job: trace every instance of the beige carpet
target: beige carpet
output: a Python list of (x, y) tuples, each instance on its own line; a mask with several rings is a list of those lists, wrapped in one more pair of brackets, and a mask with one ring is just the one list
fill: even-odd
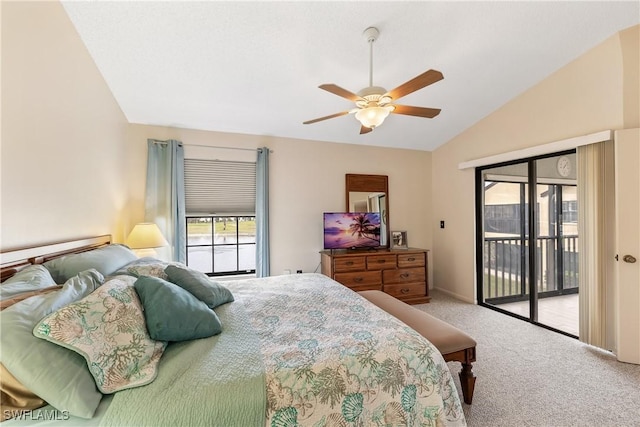
[[(483, 307), (462, 302), (434, 290), (432, 302), (417, 307), (467, 332), (477, 341), (477, 361), (472, 368), (477, 378), (472, 406), (463, 404), (468, 426), (592, 426), (613, 427), (640, 426), (640, 366), (618, 362), (611, 353), (584, 344), (576, 340)], [(459, 388), (458, 372), (461, 364), (452, 361), (449, 365)]]

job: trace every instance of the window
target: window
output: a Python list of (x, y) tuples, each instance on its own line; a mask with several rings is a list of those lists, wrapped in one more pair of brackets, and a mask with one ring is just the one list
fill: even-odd
[(569, 201), (562, 201), (562, 209), (563, 221), (567, 223), (578, 223), (578, 204), (577, 200), (573, 200)]
[(227, 275), (232, 274), (255, 273), (256, 229), (255, 216), (187, 216), (187, 266), (211, 275)]
[(509, 205), (485, 205), (485, 229), (491, 231), (498, 231), (511, 234), (518, 234), (520, 230), (519, 219), (520, 221), (519, 209), (519, 205), (515, 204), (511, 204)]
[[(522, 231), (521, 219), (520, 214), (522, 206), (519, 204), (500, 204), (488, 205), (485, 205), (485, 223), (484, 227), (487, 232), (493, 232), (507, 234), (520, 235)], [(525, 217), (525, 225), (527, 223)]]
[(185, 191), (187, 242), (187, 266), (211, 275), (226, 275), (255, 273), (256, 232), (255, 213), (256, 185), (256, 170), (254, 162), (244, 162), (196, 159), (185, 159)]

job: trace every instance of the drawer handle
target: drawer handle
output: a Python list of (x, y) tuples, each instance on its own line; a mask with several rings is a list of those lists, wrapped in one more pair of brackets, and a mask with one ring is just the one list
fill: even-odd
[(402, 294), (406, 294), (409, 293), (410, 290), (407, 288), (402, 288), (401, 291)]
[(382, 264), (386, 262), (386, 261), (387, 260), (381, 259), (376, 261), (380, 264)]
[(400, 277), (404, 279), (406, 279), (410, 277), (410, 274), (406, 273), (402, 273), (401, 275), (400, 273)]
[(354, 264), (353, 261), (347, 261), (345, 264), (345, 265), (350, 266), (352, 266)]
[(355, 277), (354, 280), (354, 282), (359, 283), (360, 283), (364, 280), (363, 279), (362, 277)]
[(417, 260), (413, 257), (411, 257), (407, 259), (409, 260), (407, 261), (411, 261), (410, 262)]

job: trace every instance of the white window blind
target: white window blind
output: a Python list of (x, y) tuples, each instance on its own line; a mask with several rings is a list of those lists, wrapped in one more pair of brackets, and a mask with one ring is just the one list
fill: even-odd
[(202, 214), (218, 214), (255, 215), (256, 186), (256, 164), (252, 162), (224, 161), (218, 160), (185, 159), (185, 202), (187, 215)]

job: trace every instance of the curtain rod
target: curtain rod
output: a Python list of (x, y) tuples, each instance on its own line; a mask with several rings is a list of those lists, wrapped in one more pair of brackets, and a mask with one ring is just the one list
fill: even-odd
[[(257, 151), (258, 149), (243, 148), (235, 147), (214, 146), (197, 144), (189, 144), (185, 143), (182, 145), (197, 147), (209, 148), (226, 149), (231, 150), (252, 151)], [(274, 152), (271, 149), (270, 152)]]
[[(182, 143), (183, 146), (191, 146), (196, 147), (211, 148), (224, 149), (231, 150), (252, 151), (256, 151), (261, 148), (255, 149), (245, 148), (235, 147), (215, 146), (198, 144), (194, 144)], [(162, 141), (154, 140), (154, 143), (160, 144), (164, 144), (168, 143), (166, 141)], [(274, 153), (274, 151), (270, 149), (269, 151), (270, 153)]]

